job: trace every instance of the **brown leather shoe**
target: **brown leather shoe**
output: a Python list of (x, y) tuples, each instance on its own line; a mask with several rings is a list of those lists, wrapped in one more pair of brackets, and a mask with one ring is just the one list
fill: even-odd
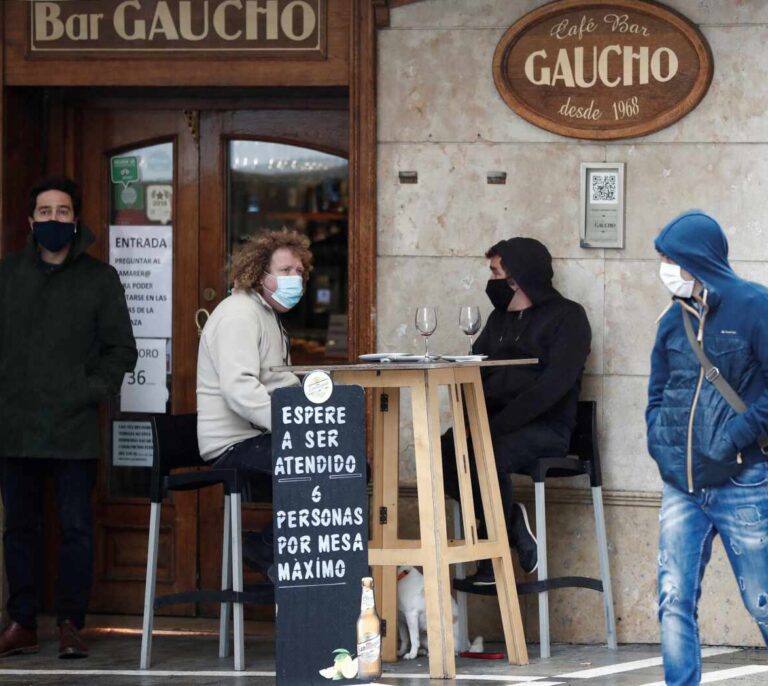
[(77, 627), (68, 620), (64, 620), (59, 626), (60, 635), (59, 648), (59, 659), (71, 659), (84, 658), (88, 656), (88, 648), (81, 636)]
[(0, 634), (0, 657), (5, 657), (20, 654), (30, 654), (37, 653), (39, 649), (36, 630), (26, 628), (14, 621), (12, 621)]

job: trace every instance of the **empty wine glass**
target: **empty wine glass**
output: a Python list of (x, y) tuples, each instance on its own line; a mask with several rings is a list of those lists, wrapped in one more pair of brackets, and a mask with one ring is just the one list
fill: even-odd
[(461, 306), (459, 316), (459, 325), (461, 329), (469, 338), (469, 349), (468, 354), (471, 355), (474, 335), (479, 332), (481, 325), (481, 317), (479, 307), (475, 306)]
[(434, 306), (421, 306), (417, 308), (415, 315), (415, 325), (420, 334), (424, 337), (425, 343), (425, 360), (429, 361), (430, 358), (428, 344), (429, 337), (435, 331), (437, 326), (436, 309)]

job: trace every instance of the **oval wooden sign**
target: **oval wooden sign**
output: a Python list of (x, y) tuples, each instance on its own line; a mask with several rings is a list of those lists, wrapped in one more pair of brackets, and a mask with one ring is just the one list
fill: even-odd
[(606, 140), (642, 136), (669, 126), (696, 107), (708, 90), (713, 75), (713, 60), (708, 44), (697, 28), (681, 15), (662, 5), (644, 0), (557, 0), (527, 14), (507, 30), (496, 48), (493, 65), (494, 82), (503, 99), (519, 115), (537, 126), (564, 136), (597, 140)]

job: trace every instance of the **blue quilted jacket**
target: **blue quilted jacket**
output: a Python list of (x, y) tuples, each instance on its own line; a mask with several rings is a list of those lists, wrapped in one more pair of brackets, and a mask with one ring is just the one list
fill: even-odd
[[(748, 464), (765, 459), (757, 443), (758, 436), (768, 434), (768, 289), (738, 277), (729, 265), (727, 240), (718, 223), (703, 212), (693, 211), (679, 216), (664, 228), (655, 241), (656, 249), (694, 275), (704, 286), (708, 308), (703, 315), (693, 300), (675, 301), (660, 321), (652, 356), (646, 417), (649, 452), (657, 463), (664, 481), (686, 492), (721, 484)], [(735, 413), (714, 386), (706, 380), (686, 335), (682, 318), (683, 304), (687, 305), (694, 331), (700, 333), (707, 356), (749, 408), (742, 414)]]

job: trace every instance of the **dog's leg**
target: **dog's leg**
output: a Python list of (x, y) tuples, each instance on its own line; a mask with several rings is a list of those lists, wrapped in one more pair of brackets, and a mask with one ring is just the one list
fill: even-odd
[(410, 642), (410, 650), (404, 655), (404, 659), (408, 660), (413, 659), (417, 656), (420, 643), (418, 616), (418, 612), (409, 612), (405, 614)]
[(404, 613), (398, 611), (398, 623), (397, 621), (399, 640), (399, 648), (397, 652), (397, 657), (402, 657), (408, 650), (408, 629), (406, 625), (406, 619)]

